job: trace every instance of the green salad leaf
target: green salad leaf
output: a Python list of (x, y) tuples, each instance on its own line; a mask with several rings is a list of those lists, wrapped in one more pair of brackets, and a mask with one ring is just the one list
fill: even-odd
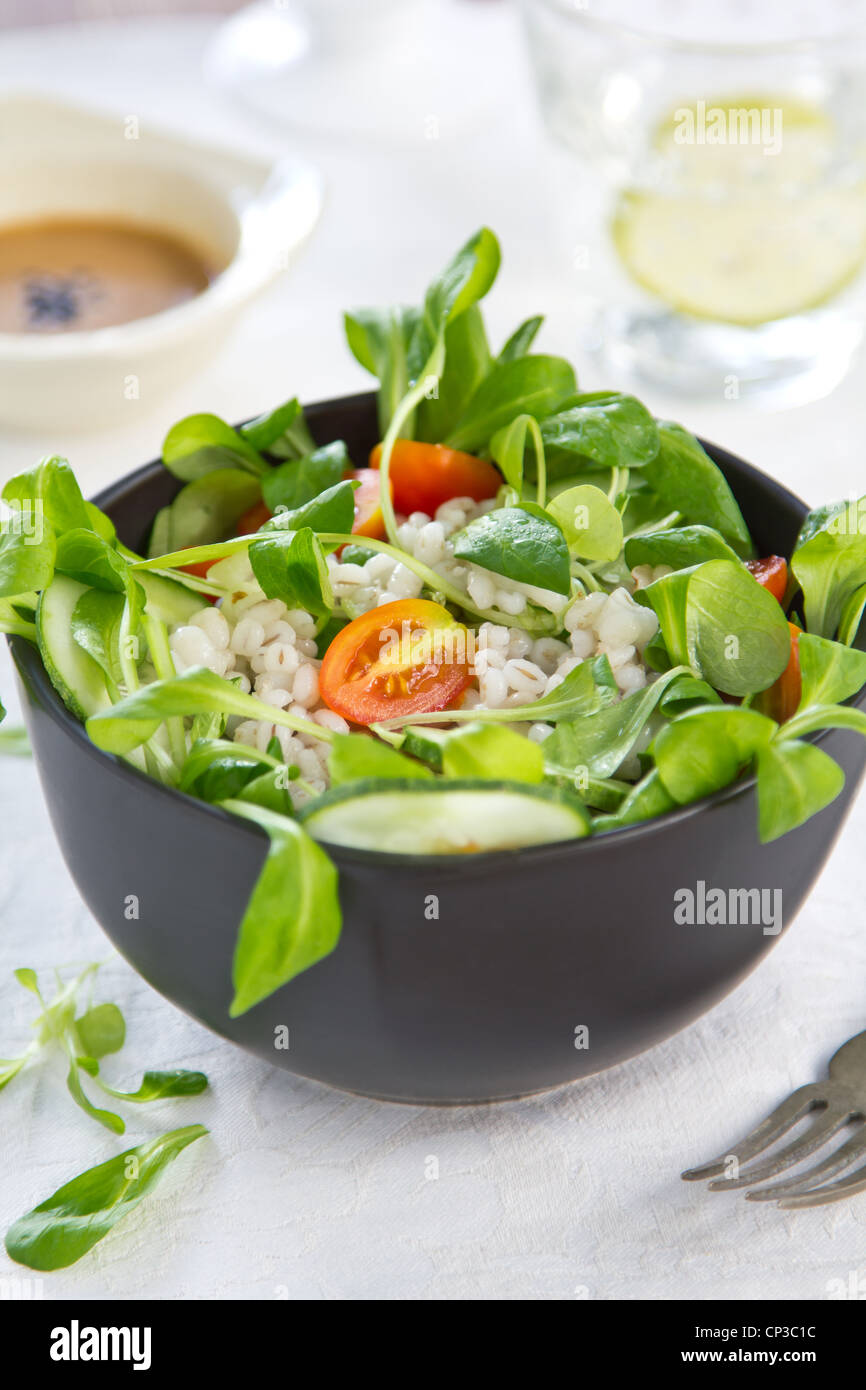
[(844, 786), (845, 776), (840, 766), (822, 749), (799, 740), (788, 739), (783, 741), (772, 741), (757, 751), (757, 780), (759, 811), (759, 834), (762, 843), (770, 842), (796, 828), (828, 805)]
[(568, 597), (571, 587), (571, 575), (568, 545), (561, 529), (555, 520), (534, 504), (525, 503), (517, 507), (501, 508), (478, 517), (453, 538), (454, 553), (457, 558), (471, 561), (482, 568), (516, 582), (527, 583)]
[(254, 888), (241, 923), (233, 963), (234, 996), (230, 1009), (231, 1018), (241, 1015), (335, 949), (341, 931), (341, 915), (337, 891), (337, 871), (328, 856), (295, 821), (244, 801), (228, 800), (225, 808), (256, 823), (267, 833), (270, 842), (266, 861)]
[(807, 526), (805, 533), (808, 538), (796, 546), (790, 566), (803, 592), (806, 623), (810, 634), (831, 639), (836, 633), (845, 610), (848, 630), (852, 624), (852, 609), (845, 606), (855, 603), (854, 596), (863, 588), (866, 571), (866, 499), (861, 499), (824, 518), (824, 525), (810, 534)]
[(11, 1259), (34, 1270), (49, 1271), (68, 1267), (88, 1252), (153, 1189), (167, 1166), (189, 1145), (209, 1132), (199, 1124), (176, 1129), (122, 1153), (84, 1172), (62, 1186), (50, 1197), (13, 1223), (5, 1238), (5, 1247)]
[(155, 517), (149, 541), (148, 554), (154, 556), (223, 538), (231, 534), (241, 516), (261, 499), (261, 488), (257, 477), (242, 469), (220, 468), (205, 474), (184, 486), (172, 503), (161, 509)]
[(658, 450), (647, 462), (646, 480), (665, 505), (681, 513), (687, 522), (715, 529), (741, 557), (748, 558), (752, 553), (752, 542), (740, 509), (724, 476), (694, 436), (677, 424), (661, 421), (658, 426)]
[(332, 742), (329, 757), (329, 768), (332, 787), (369, 777), (382, 778), (429, 778), (433, 774), (423, 764), (405, 756), (386, 744), (366, 734), (337, 734)]
[(318, 499), (320, 495), (338, 485), (352, 465), (344, 442), (336, 441), (317, 449), (303, 457), (288, 461), (269, 471), (261, 483), (262, 497), (271, 512), (291, 512)]
[(323, 546), (315, 532), (307, 526), (292, 533), (264, 533), (249, 546), (249, 558), (255, 576), (266, 597), (281, 599), (290, 608), (301, 608), (320, 618), (332, 612), (335, 602)]
[(479, 385), (454, 429), (444, 441), (448, 446), (468, 452), (478, 452), (486, 448), (493, 436), (519, 415), (529, 415), (539, 420), (552, 413), (560, 402), (575, 392), (576, 383), (573, 367), (562, 358), (537, 355), (528, 355), (496, 363)]
[(544, 760), (540, 746), (503, 725), (489, 724), (478, 721), (449, 732), (443, 740), (441, 770), (446, 777), (453, 779), (471, 778), (489, 780), (502, 780), (538, 783), (544, 778)]
[(771, 739), (777, 727), (774, 721), (754, 710), (738, 706), (714, 705), (692, 709), (666, 726), (658, 733), (650, 750), (665, 789), (678, 804), (685, 804), (721, 789), (737, 779), (741, 771)]
[(785, 671), (790, 655), (790, 630), (778, 601), (753, 578), (740, 562), (721, 559), (708, 561), (696, 568), (688, 579), (685, 618), (688, 649), (692, 657), (691, 664), (719, 691), (742, 696), (766, 689)]
[(618, 392), (602, 391), (575, 395), (541, 422), (550, 478), (566, 477), (580, 468), (643, 468), (657, 455), (659, 445), (656, 422), (645, 406), (633, 397)]
[(497, 360), (501, 363), (515, 360), (524, 356), (529, 352), (538, 333), (544, 322), (544, 316), (536, 315), (524, 320), (505, 342)]
[(163, 443), (163, 463), (170, 472), (185, 482), (190, 482), (212, 471), (228, 469), (241, 469), (259, 477), (267, 471), (267, 464), (258, 451), (243, 435), (216, 415), (201, 413), (185, 417), (169, 430)]
[(582, 559), (595, 562), (612, 561), (618, 557), (623, 547), (623, 529), (621, 515), (600, 488), (586, 483), (560, 492), (548, 505), (547, 510), (562, 529), (571, 552)]
[(738, 556), (717, 531), (710, 527), (698, 525), (691, 525), (665, 529), (630, 537), (625, 544), (625, 560), (629, 568), (647, 564), (652, 566), (667, 565), (676, 570), (692, 567), (713, 559), (738, 560)]

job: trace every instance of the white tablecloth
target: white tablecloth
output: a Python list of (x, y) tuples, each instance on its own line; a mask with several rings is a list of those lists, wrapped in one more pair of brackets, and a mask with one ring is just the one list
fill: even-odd
[[(212, 1078), (209, 1095), (132, 1113), (128, 1142), (198, 1119), (212, 1132), (182, 1157), (157, 1193), (76, 1268), (41, 1279), (42, 1296), (187, 1298), (600, 1299), (825, 1298), (853, 1272), (866, 1275), (866, 1197), (812, 1212), (788, 1213), (682, 1184), (678, 1171), (728, 1147), (791, 1088), (818, 1075), (832, 1050), (866, 1021), (866, 800), (853, 813), (824, 874), (798, 921), (754, 976), (703, 1020), (663, 1046), (596, 1079), (532, 1100), (482, 1108), (426, 1109), (376, 1104), (295, 1079), (219, 1042), (151, 991), (116, 957), (102, 971), (99, 997), (116, 999), (128, 1015), (129, 1043), (109, 1073), (124, 1082), (146, 1067), (197, 1066)], [(469, 139), (371, 145), (282, 134), (228, 104), (197, 77), (210, 21), (182, 19), (3, 34), (0, 85), (54, 90), (268, 152), (288, 144), (322, 165), (330, 196), (320, 230), (295, 272), (255, 308), (211, 369), (121, 431), (60, 439), (19, 435), (0, 438), (0, 465), (5, 476), (48, 451), (64, 451), (90, 490), (156, 453), (167, 424), (190, 410), (216, 408), (229, 418), (243, 417), (295, 392), (309, 401), (366, 384), (341, 343), (340, 311), (348, 305), (417, 295), (428, 273), (482, 221), (497, 229), (506, 252), (502, 283), (489, 308), (497, 338), (528, 312), (547, 310), (546, 347), (572, 354), (573, 321), (564, 268), (547, 249), (544, 200), (535, 182), (542, 148), (513, 17), (506, 7), (490, 5), (487, 62), (496, 66), (503, 100)], [(11, 1056), (27, 1038), (31, 998), (10, 981), (13, 967), (52, 967), (107, 956), (105, 939), (77, 897), (57, 850), (31, 763), (8, 759), (0, 765), (0, 1053)], [(760, 414), (738, 403), (654, 402), (767, 469), (811, 500), (862, 488), (862, 367), (828, 399), (782, 414)], [(5, 1226), (69, 1177), (123, 1146), (72, 1106), (58, 1059), (22, 1074), (0, 1097), (0, 1226)], [(0, 1292), (23, 1272), (0, 1253)], [(4, 654), (0, 690), (11, 688)]]

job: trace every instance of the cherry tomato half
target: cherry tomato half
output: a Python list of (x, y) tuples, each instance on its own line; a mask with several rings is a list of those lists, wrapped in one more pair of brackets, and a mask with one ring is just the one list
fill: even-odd
[(325, 704), (345, 718), (358, 724), (444, 709), (456, 701), (471, 681), (468, 631), (453, 619), (445, 608), (429, 600), (399, 600), (379, 607), (354, 619), (335, 636), (324, 657), (320, 671), (320, 691)]
[[(476, 457), (441, 445), (398, 439), (392, 451), (389, 472), (395, 508), (406, 515), (418, 510), (432, 516), (440, 505), (454, 497), (470, 497), (477, 502), (494, 497), (502, 484), (502, 477), (492, 464)], [(378, 470), (383, 446), (377, 444), (370, 456), (371, 467)]]
[(779, 603), (783, 603), (787, 587), (787, 561), (782, 557), (775, 555), (759, 559), (747, 561), (746, 566), (760, 585), (766, 589), (776, 598)]
[(802, 687), (799, 654), (799, 638), (803, 629), (789, 621), (791, 637), (791, 650), (788, 665), (774, 683), (757, 698), (756, 705), (760, 711), (782, 724), (792, 717), (796, 711), (800, 701)]
[[(382, 539), (386, 538), (386, 529), (380, 506), (380, 480), (378, 471), (372, 468), (354, 470), (346, 476), (361, 483), (354, 493), (355, 512), (352, 530), (355, 534)], [(393, 499), (393, 483), (389, 475), (390, 490)]]

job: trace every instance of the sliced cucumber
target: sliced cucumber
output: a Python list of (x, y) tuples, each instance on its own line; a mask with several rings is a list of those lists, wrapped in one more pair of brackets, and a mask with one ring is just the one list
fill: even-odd
[(476, 780), (406, 781), (368, 779), (328, 791), (300, 815), (308, 831), (315, 839), (334, 845), (404, 854), (447, 854), (503, 850), (578, 838), (590, 833), (590, 818), (585, 808), (569, 793), (552, 786)]
[(111, 703), (100, 666), (74, 641), (71, 629), (72, 613), (79, 598), (87, 587), (64, 575), (56, 575), (41, 595), (36, 611), (37, 640), (43, 663), (54, 686), (72, 713), (82, 720), (108, 707)]
[(207, 606), (208, 599), (204, 595), (188, 588), (181, 583), (152, 572), (141, 570), (136, 572), (135, 577), (145, 591), (147, 613), (164, 623), (170, 628), (188, 623), (193, 614)]
[(449, 731), (430, 726), (407, 726), (403, 731), (405, 736), (401, 748), (402, 752), (413, 756), (426, 763), (438, 771), (442, 766), (442, 749), (449, 736)]

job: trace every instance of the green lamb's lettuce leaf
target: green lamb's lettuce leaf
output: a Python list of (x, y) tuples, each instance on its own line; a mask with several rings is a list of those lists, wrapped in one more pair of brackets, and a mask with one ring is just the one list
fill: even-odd
[(88, 1252), (125, 1216), (140, 1202), (157, 1183), (163, 1171), (187, 1146), (208, 1133), (202, 1125), (192, 1125), (168, 1132), (149, 1142), (128, 1150), (81, 1174), (57, 1190), (53, 1195), (15, 1222), (6, 1235), (5, 1247), (11, 1259), (32, 1269), (46, 1271), (68, 1267)]
[(838, 629), (838, 640), (848, 646), (852, 646), (857, 638), (866, 605), (866, 583), (858, 589), (851, 593), (842, 605)]
[(544, 316), (532, 316), (521, 323), (508, 339), (504, 345), (497, 359), (500, 363), (515, 360), (526, 355), (530, 350), (535, 339), (544, 322)]
[[(7, 516), (0, 515), (0, 598), (12, 599), (47, 587), (54, 573), (56, 554), (55, 532), (46, 518), (35, 513), (32, 519), (36, 529), (32, 529), (26, 513), (13, 509)], [(9, 612), (9, 628), (4, 621), (4, 630), (14, 630), (16, 619), (14, 613)]]
[(442, 741), (442, 771), (446, 777), (457, 779), (464, 778), (502, 780), (540, 783), (544, 776), (544, 761), (541, 746), (503, 725), (485, 723), (478, 721), (449, 732)]
[(694, 436), (680, 426), (670, 422), (658, 422), (658, 450), (647, 463), (645, 476), (651, 487), (667, 507), (680, 512), (687, 522), (715, 529), (741, 557), (748, 558), (752, 553), (752, 541), (738, 505), (724, 476)]
[(759, 833), (762, 844), (774, 840), (796, 828), (828, 805), (844, 787), (845, 776), (841, 767), (822, 749), (795, 739), (773, 740), (757, 752), (757, 784), (759, 808)]
[(80, 1071), (83, 1069), (93, 1074), (93, 1068), (85, 1064), (90, 1059), (77, 1058), (70, 1053), (70, 1063), (67, 1075), (67, 1088), (73, 1100), (89, 1117), (114, 1133), (123, 1134), (126, 1128), (124, 1120), (116, 1113), (99, 1107), (94, 1104), (84, 1090), (81, 1081)]
[(625, 543), (625, 560), (629, 568), (645, 564), (653, 566), (668, 565), (675, 570), (692, 567), (711, 559), (724, 559), (737, 562), (738, 556), (717, 531), (710, 527), (695, 525), (675, 527), (631, 537)]
[(186, 417), (174, 425), (167, 434), (163, 444), (163, 463), (168, 470), (183, 481), (190, 482), (212, 471), (230, 469), (240, 469), (259, 477), (267, 472), (268, 466), (256, 448), (241, 434), (217, 416), (209, 413), (201, 413)]
[(577, 773), (602, 779), (611, 778), (629, 755), (659, 704), (663, 695), (689, 668), (675, 668), (645, 688), (627, 695), (623, 699), (573, 721), (560, 721), (541, 746), (545, 768), (549, 774), (571, 778)]
[(352, 465), (344, 441), (335, 441), (316, 450), (307, 456), (284, 463), (268, 472), (261, 484), (263, 498), (270, 511), (275, 514), (279, 509), (290, 511), (297, 509), (338, 485)]
[(858, 693), (866, 683), (866, 653), (852, 649), (840, 643), (805, 632), (798, 638), (798, 646), (801, 677), (801, 690), (800, 711), (814, 705), (838, 704)]
[(240, 517), (261, 498), (259, 478), (242, 469), (220, 468), (207, 473), (187, 484), (172, 502), (158, 512), (154, 520), (148, 548), (149, 557), (224, 538), (232, 533)]
[(123, 1015), (119, 1008), (114, 1003), (104, 1003), (92, 1007), (74, 1021), (74, 1034), (78, 1050), (83, 1056), (98, 1059), (120, 1050), (124, 1044), (126, 1036), (126, 1027)]
[(267, 597), (281, 599), (290, 608), (299, 607), (320, 618), (332, 612), (335, 602), (323, 547), (314, 531), (307, 526), (298, 531), (283, 533), (264, 533), (249, 546), (249, 558), (257, 581)]
[(123, 622), (126, 605), (124, 594), (89, 587), (82, 592), (72, 613), (71, 628), (73, 639), (102, 669), (111, 687), (115, 688), (123, 683), (123, 669), (120, 657), (120, 644), (123, 639)]
[(445, 441), (450, 447), (476, 453), (485, 449), (494, 435), (517, 416), (527, 414), (538, 420), (551, 414), (561, 402), (574, 393), (576, 384), (573, 368), (562, 358), (538, 355), (528, 355), (494, 365), (489, 373), (477, 388), (462, 417)]
[(650, 749), (665, 789), (677, 803), (685, 804), (730, 785), (760, 750), (766, 747), (777, 729), (775, 722), (754, 710), (738, 706), (715, 705), (693, 709), (664, 727), (656, 737)]
[(845, 611), (849, 634), (853, 620), (851, 607), (856, 601), (853, 597), (866, 585), (866, 498), (848, 504), (842, 511), (836, 510), (824, 518), (825, 524), (810, 535), (807, 526), (803, 532), (808, 538), (795, 549), (791, 562), (791, 569), (803, 592), (806, 624), (809, 631), (818, 637), (833, 638)]
[(491, 369), (492, 362), (481, 312), (476, 303), (450, 322), (445, 331), (445, 365), (433, 391), (419, 402), (415, 419), (415, 436), (419, 439), (437, 443), (446, 438), (465, 412), (474, 394)]
[[(418, 327), (421, 315), (421, 309), (394, 307), (379, 309), (360, 309), (344, 316), (344, 325), (349, 348), (362, 366), (379, 379), (378, 406), (379, 434), (384, 437), (396, 409), (411, 385), (408, 362), (409, 346)], [(412, 437), (411, 428), (404, 431), (406, 437)]]
[(840, 518), (846, 513), (851, 504), (848, 499), (838, 499), (810, 510), (801, 525), (794, 548), (795, 551), (803, 546), (817, 533), (827, 528), (828, 524), (835, 519)]
[(101, 522), (94, 527), (94, 520), (102, 516), (95, 507), (85, 502), (74, 474), (67, 461), (58, 457), (48, 457), (33, 469), (9, 479), (3, 487), (2, 497), (13, 509), (35, 522), (40, 515), (46, 520), (56, 534), (79, 528), (101, 530)]
[(557, 411), (541, 422), (550, 478), (565, 478), (579, 469), (643, 468), (656, 456), (659, 447), (658, 428), (649, 411), (634, 397), (611, 391), (578, 394), (561, 405)]
[(332, 787), (369, 777), (406, 779), (411, 778), (428, 778), (433, 775), (428, 768), (413, 759), (407, 757), (386, 744), (365, 734), (337, 734), (332, 743), (329, 758), (329, 767)]
[(588, 484), (574, 487), (559, 493), (548, 505), (547, 510), (564, 532), (571, 553), (585, 560), (593, 562), (613, 561), (619, 556), (623, 543), (623, 529), (621, 515), (600, 488)]
[(534, 417), (527, 413), (518, 416), (494, 435), (490, 442), (490, 454), (499, 467), (507, 484), (519, 496), (523, 490), (525, 453), (529, 434), (535, 452), (537, 485), (536, 495), (539, 505), (545, 505), (546, 483), (546, 472), (543, 442), (538, 424)]
[(644, 660), (655, 667), (654, 654), (660, 640), (663, 645), (671, 664), (690, 666), (694, 655), (690, 650), (686, 625), (689, 582), (697, 567), (692, 567), (663, 576), (635, 592), (634, 597), (638, 604), (652, 608), (659, 620), (659, 632), (644, 651)]
[(691, 662), (716, 690), (741, 696), (764, 690), (773, 683), (784, 670), (790, 657), (790, 630), (779, 603), (739, 562), (721, 559), (704, 562), (689, 575), (686, 599), (686, 633)]
[(676, 808), (678, 804), (665, 788), (658, 769), (653, 767), (633, 788), (614, 814), (597, 817), (594, 823), (596, 833), (620, 828), (658, 817)]
[(306, 526), (315, 531), (332, 532), (351, 532), (354, 516), (354, 494), (359, 484), (353, 480), (345, 480), (336, 483), (308, 501), (290, 510), (279, 509), (271, 519), (260, 528), (259, 534), (265, 537), (275, 532), (298, 531)]
[[(483, 228), (470, 238), (428, 287), (420, 313), (414, 325), (407, 356), (409, 384), (420, 382), (427, 372), (438, 345), (443, 342), (448, 326), (485, 296), (495, 280), (501, 260), (498, 240), (488, 228)], [(440, 377), (440, 368), (431, 374)]]
[(619, 700), (619, 691), (607, 656), (603, 655), (582, 663), (571, 670), (559, 685), (537, 700), (522, 706), (508, 706), (490, 709), (476, 707), (469, 710), (454, 709), (413, 715), (381, 722), (377, 727), (385, 730), (410, 724), (419, 727), (440, 723), (457, 724), (465, 722), (504, 723), (538, 721), (554, 723), (561, 719), (574, 719), (592, 713), (603, 705)]
[(267, 858), (255, 885), (240, 927), (233, 965), (234, 997), (229, 1011), (232, 1018), (245, 1013), (298, 974), (315, 964), (335, 948), (341, 931), (341, 915), (337, 891), (337, 870), (327, 855), (294, 820), (239, 800), (228, 800), (225, 808), (256, 823), (267, 833), (270, 843)]
[(129, 564), (115, 547), (91, 530), (83, 529), (74, 529), (64, 533), (58, 538), (56, 560), (57, 570), (86, 585), (106, 591), (129, 595), (136, 589), (140, 589), (134, 601), (140, 611), (144, 606), (144, 594), (136, 583)]
[(304, 418), (303, 411), (297, 398), (293, 398), (272, 410), (264, 413), (241, 426), (240, 434), (257, 452), (283, 458), (296, 458), (312, 452), (315, 446)]
[(529, 584), (567, 596), (570, 592), (571, 576), (568, 546), (560, 526), (540, 508), (529, 502), (517, 507), (501, 508), (478, 517), (454, 537), (454, 555), (513, 581)]
[(330, 742), (331, 732), (312, 722), (292, 715), (241, 691), (231, 682), (202, 667), (196, 667), (174, 677), (155, 681), (130, 694), (112, 706), (87, 720), (87, 731), (94, 744), (105, 751), (123, 755), (150, 739), (164, 721), (174, 716), (189, 716), (203, 714), (234, 714), (246, 719), (267, 720)]
[(266, 768), (273, 768), (279, 760), (250, 746), (222, 739), (218, 736), (208, 736), (195, 739), (183, 764), (178, 783), (178, 790), (198, 796), (212, 804), (239, 795), (241, 790)]
[(164, 1071), (149, 1071), (145, 1073), (137, 1090), (133, 1092), (124, 1092), (108, 1086), (102, 1081), (102, 1088), (116, 1099), (126, 1103), (136, 1104), (147, 1103), (167, 1099), (181, 1098), (201, 1094), (208, 1086), (208, 1078), (203, 1072), (179, 1069)]

